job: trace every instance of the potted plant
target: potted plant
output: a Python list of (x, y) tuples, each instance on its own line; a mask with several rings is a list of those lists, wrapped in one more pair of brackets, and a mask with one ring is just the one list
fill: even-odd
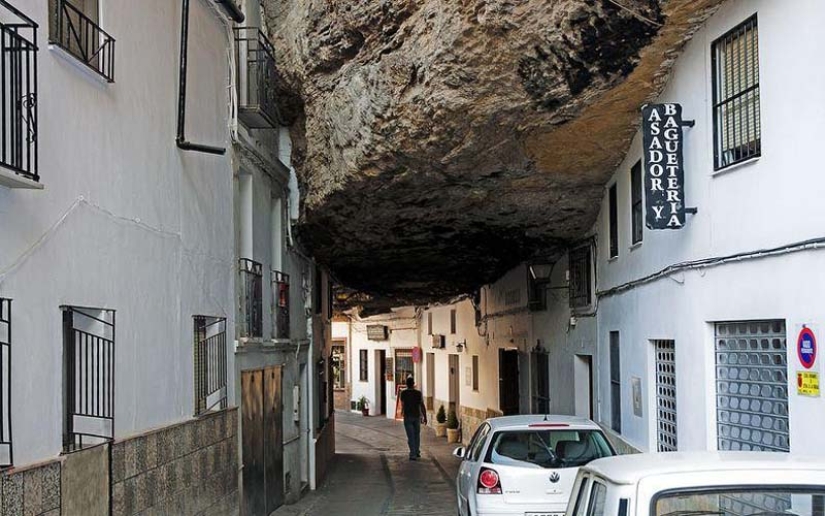
[(369, 402), (366, 397), (362, 395), (357, 402), (356, 406), (358, 410), (360, 410), (363, 416), (369, 416)]
[(436, 414), (436, 421), (434, 427), (435, 433), (437, 437), (444, 437), (446, 434), (446, 415), (445, 410), (442, 404)]
[(447, 443), (458, 443), (460, 439), (459, 421), (456, 415), (455, 411), (450, 411), (449, 415), (447, 419)]

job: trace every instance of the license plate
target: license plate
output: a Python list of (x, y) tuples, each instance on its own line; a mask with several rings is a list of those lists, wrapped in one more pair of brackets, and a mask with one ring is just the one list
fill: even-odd
[(526, 515), (524, 516), (564, 516), (564, 513), (554, 513), (546, 512), (548, 513), (540, 512), (528, 512), (524, 514)]

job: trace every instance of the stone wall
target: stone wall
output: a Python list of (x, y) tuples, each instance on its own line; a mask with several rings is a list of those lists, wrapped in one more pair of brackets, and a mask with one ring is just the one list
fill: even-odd
[(237, 425), (237, 408), (209, 414), (197, 419), (143, 434), (135, 437), (115, 442), (112, 446), (112, 516), (124, 516), (151, 513), (183, 515), (239, 515)]
[(54, 461), (45, 464), (4, 472), (0, 478), (0, 511), (1, 515), (61, 516), (61, 461)]

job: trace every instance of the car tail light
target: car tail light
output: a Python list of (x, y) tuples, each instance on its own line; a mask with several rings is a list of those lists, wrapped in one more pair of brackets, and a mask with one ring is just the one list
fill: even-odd
[(477, 494), (501, 494), (502, 490), (498, 473), (492, 469), (482, 468), (478, 478)]
[(535, 423), (527, 425), (531, 428), (565, 428), (569, 427), (569, 424), (561, 423)]

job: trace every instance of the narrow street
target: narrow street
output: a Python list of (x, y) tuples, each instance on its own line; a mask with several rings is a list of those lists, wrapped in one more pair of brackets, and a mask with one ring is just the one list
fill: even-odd
[(451, 454), (456, 445), (448, 445), (445, 438), (436, 438), (431, 427), (422, 427), (422, 458), (417, 462), (409, 461), (404, 430), (401, 423), (381, 417), (365, 417), (352, 413), (338, 411), (336, 415), (336, 459), (329, 476), (318, 490), (307, 495), (298, 504), (282, 507), (273, 514), (277, 516), (355, 515), (360, 516), (383, 515), (419, 515), (436, 516), (456, 514), (454, 482), (459, 463)]

